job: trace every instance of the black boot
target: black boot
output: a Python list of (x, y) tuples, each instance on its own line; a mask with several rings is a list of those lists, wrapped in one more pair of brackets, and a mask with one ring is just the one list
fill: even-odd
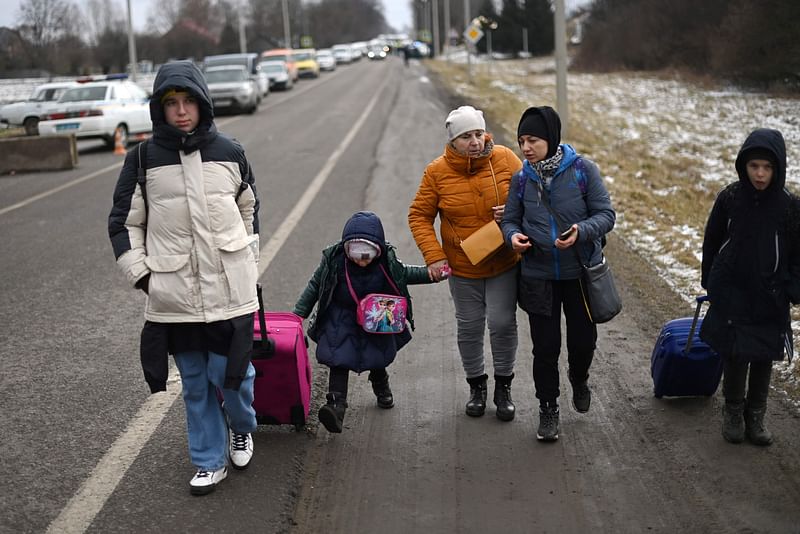
[(477, 377), (467, 378), (467, 381), (470, 386), (470, 398), (466, 406), (466, 413), (468, 416), (477, 417), (483, 416), (486, 408), (487, 392), (487, 385), (488, 375), (484, 374)]
[(773, 440), (771, 432), (764, 427), (764, 419), (766, 412), (766, 406), (754, 408), (748, 404), (744, 412), (744, 420), (746, 431), (746, 436), (753, 444), (761, 446), (768, 446), (772, 444)]
[(741, 443), (745, 437), (745, 423), (743, 414), (744, 410), (744, 401), (726, 401), (723, 408), (723, 413), (722, 434), (725, 440), (731, 443)]
[(343, 420), (346, 412), (347, 404), (345, 396), (336, 392), (330, 392), (326, 395), (327, 403), (320, 408), (318, 415), (319, 420), (330, 433), (341, 433), (343, 428)]
[(375, 381), (372, 380), (372, 375), (370, 375), (370, 380), (372, 388), (377, 400), (377, 404), (380, 408), (387, 409), (394, 407), (393, 395), (389, 385), (389, 375), (384, 373), (383, 377)]
[(513, 372), (511, 376), (501, 376), (495, 375), (495, 387), (493, 400), (496, 407), (496, 417), (502, 421), (510, 421), (514, 419), (515, 415), (515, 406), (512, 401), (511, 394), (511, 383), (514, 377)]

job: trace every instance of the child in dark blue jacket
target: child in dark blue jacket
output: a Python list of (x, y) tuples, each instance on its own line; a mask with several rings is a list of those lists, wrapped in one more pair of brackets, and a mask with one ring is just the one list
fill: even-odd
[[(366, 332), (357, 321), (357, 303), (353, 295), (360, 299), (371, 293), (383, 293), (406, 298), (408, 306), (406, 319), (412, 330), (414, 325), (408, 284), (432, 283), (426, 266), (406, 266), (397, 259), (394, 247), (385, 241), (383, 225), (376, 213), (361, 211), (351, 216), (344, 227), (341, 241), (323, 250), (321, 262), (295, 305), (294, 313), (304, 318), (308, 318), (316, 303), (317, 308), (308, 330), (309, 337), (317, 343), (316, 355), (318, 362), (330, 368), (327, 402), (319, 411), (319, 420), (329, 432), (341, 433), (347, 404), (346, 400), (350, 370), (360, 373), (369, 369), (369, 379), (379, 407), (387, 409), (393, 407), (394, 401), (386, 368), (394, 359), (398, 350), (411, 340), (409, 329), (393, 334), (379, 334)], [(348, 286), (347, 276), (353, 289)]]

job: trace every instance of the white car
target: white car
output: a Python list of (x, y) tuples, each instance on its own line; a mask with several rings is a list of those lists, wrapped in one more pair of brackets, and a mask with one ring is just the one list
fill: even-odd
[(262, 70), (267, 74), (271, 87), (275, 89), (288, 90), (293, 87), (293, 82), (287, 65), (285, 61), (262, 61), (261, 66)]
[(4, 123), (10, 126), (23, 126), (27, 135), (38, 135), (38, 129), (39, 117), (55, 104), (66, 89), (76, 86), (76, 82), (69, 81), (65, 82), (55, 82), (43, 84), (36, 87), (27, 101), (17, 102), (0, 107), (0, 123)]
[(351, 63), (354, 59), (353, 51), (349, 44), (343, 44), (341, 45), (334, 45), (332, 48), (333, 53), (336, 60), (337, 64), (346, 64)]
[(152, 130), (148, 94), (133, 82), (123, 79), (107, 80), (82, 83), (65, 91), (55, 106), (40, 117), (39, 128), (40, 135), (73, 134), (79, 139), (102, 138), (109, 147), (114, 147), (117, 133), (123, 146), (127, 146), (132, 136), (148, 135)]
[(336, 69), (336, 59), (331, 49), (321, 49), (317, 51), (317, 61), (321, 70), (328, 71), (332, 71)]

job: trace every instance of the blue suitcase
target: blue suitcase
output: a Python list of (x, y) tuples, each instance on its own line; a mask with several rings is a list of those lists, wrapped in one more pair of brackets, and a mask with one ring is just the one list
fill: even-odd
[(654, 394), (657, 399), (666, 396), (711, 396), (716, 392), (723, 372), (722, 358), (715, 351), (699, 338), (699, 332), (702, 321), (700, 314), (702, 304), (708, 300), (708, 296), (701, 296), (697, 299), (697, 305), (694, 317), (687, 317), (669, 321), (662, 328), (651, 357), (651, 374), (654, 385)]

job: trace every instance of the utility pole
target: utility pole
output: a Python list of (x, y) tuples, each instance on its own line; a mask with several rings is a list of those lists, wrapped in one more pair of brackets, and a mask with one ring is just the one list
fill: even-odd
[(282, 0), (283, 23), (285, 47), (291, 49), (292, 47), (290, 29), (288, 8), (287, 4), (287, 0)]
[(438, 58), (441, 52), (440, 45), (439, 31), (438, 10), (438, 0), (432, 0), (432, 17), (433, 21), (432, 24), (433, 49), (434, 53), (434, 57)]
[[(469, 28), (471, 20), (470, 13), (470, 0), (464, 0), (464, 31), (466, 32), (467, 28)], [(467, 63), (468, 81), (471, 85), (472, 81), (472, 71), (470, 51), (470, 46), (469, 42), (465, 40), (465, 46), (467, 54)]]
[(444, 15), (445, 23), (444, 23), (446, 51), (446, 58), (449, 63), (450, 60), (450, 47), (451, 49), (450, 36), (451, 24), (449, 0), (444, 0)]
[(523, 50), (527, 58), (528, 50), (528, 31), (527, 27), (522, 28), (523, 49)]
[(129, 60), (131, 67), (131, 75), (132, 81), (137, 82), (137, 61), (138, 63), (136, 52), (132, 21), (131, 2), (127, 0), (127, 12), (128, 16), (127, 23), (128, 38)]
[(244, 20), (243, 11), (245, 9), (245, 5), (242, 1), (239, 6), (238, 13), (238, 22), (239, 40), (240, 52), (244, 54), (247, 52), (247, 48), (245, 30), (245, 24)]
[(567, 75), (566, 24), (565, 5), (563, 0), (555, 0), (555, 12), (554, 16), (556, 71), (557, 71), (557, 109), (562, 125), (562, 137), (567, 137), (568, 127)]

